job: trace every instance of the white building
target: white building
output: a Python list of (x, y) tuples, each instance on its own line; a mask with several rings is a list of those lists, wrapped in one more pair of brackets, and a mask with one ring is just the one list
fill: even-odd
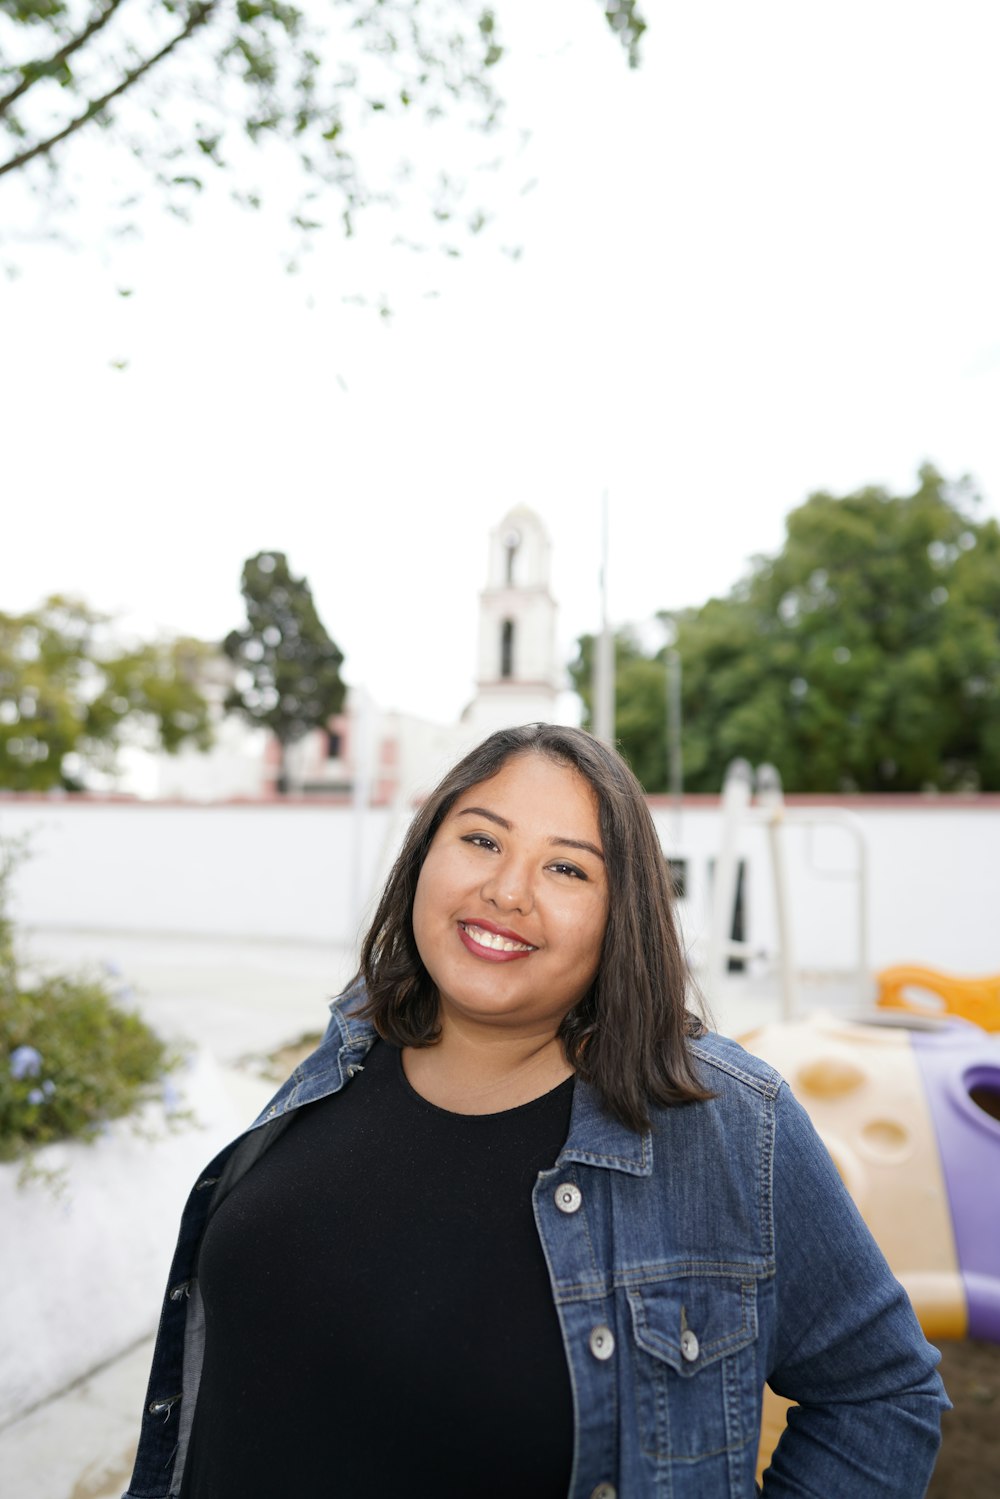
[[(409, 808), (413, 795), (435, 783), (455, 759), (496, 728), (534, 721), (579, 722), (559, 698), (564, 672), (557, 658), (557, 607), (551, 593), (551, 542), (539, 516), (520, 504), (511, 509), (490, 533), (486, 585), (480, 596), (476, 691), (457, 723), (443, 724), (379, 707), (362, 687), (349, 687), (344, 711), (288, 749), (286, 767), (292, 792)], [(129, 788), (156, 799), (207, 801), (276, 797), (280, 757), (274, 737), (221, 709), (232, 674), (231, 664), (220, 656), (218, 669), (205, 685), (215, 716), (216, 746), (208, 753), (186, 748), (175, 756), (159, 755), (142, 767), (130, 765)]]
[(461, 717), (478, 738), (498, 728), (535, 721), (556, 721), (561, 670), (556, 659), (556, 605), (550, 590), (551, 544), (539, 516), (523, 505), (511, 509), (490, 535), (487, 585), (480, 597), (477, 684), (476, 695)]

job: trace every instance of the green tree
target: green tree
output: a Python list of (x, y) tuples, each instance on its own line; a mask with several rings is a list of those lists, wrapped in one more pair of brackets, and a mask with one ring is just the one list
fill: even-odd
[[(501, 112), (491, 76), (503, 53), (493, 13), (478, 0), (334, 0), (303, 6), (271, 0), (0, 0), (0, 177), (25, 179), (52, 202), (74, 140), (104, 131), (109, 144), (137, 159), (181, 217), (212, 177), (221, 171), (239, 202), (256, 207), (261, 201), (259, 160), (245, 150), (246, 144), (283, 155), (282, 178), (302, 185), (291, 214), (296, 229), (306, 234), (332, 206), (349, 234), (355, 212), (389, 191), (394, 169), (375, 189), (359, 160), (359, 140), (374, 122), (428, 120), (462, 109), (468, 124), (489, 130)], [(600, 0), (609, 25), (634, 65), (644, 24), (633, 0)], [(429, 202), (435, 220), (449, 219), (455, 210), (455, 167), (437, 159), (437, 187)], [(483, 217), (475, 210), (468, 221), (476, 229)]]
[[(968, 480), (950, 484), (928, 464), (911, 494), (895, 495), (874, 486), (840, 497), (818, 491), (788, 516), (785, 545), (775, 557), (760, 557), (730, 595), (674, 616), (683, 671), (685, 785), (694, 790), (719, 790), (728, 763), (737, 756), (776, 764), (788, 791), (1000, 789), (1000, 528), (994, 519), (977, 519), (979, 497)], [(640, 761), (647, 750), (641, 729), (661, 716), (663, 687), (623, 671), (618, 684), (618, 726), (624, 749)]]
[(38, 608), (22, 615), (0, 614), (0, 785), (15, 790), (79, 789), (87, 765), (112, 773), (119, 746), (143, 738), (172, 753), (188, 742), (208, 749), (211, 739), (208, 706), (198, 687), (200, 671), (210, 647), (189, 638), (170, 639), (126, 648), (112, 637), (109, 617), (100, 615), (78, 600), (52, 596)]
[(247, 611), (247, 626), (229, 633), (222, 647), (239, 671), (236, 682), (226, 700), (226, 709), (238, 713), (254, 725), (269, 728), (281, 745), (282, 759), (278, 790), (287, 791), (286, 751), (312, 729), (323, 728), (342, 705), (346, 690), (339, 671), (344, 657), (320, 621), (307, 580), (293, 577), (283, 552), (264, 551), (248, 559), (243, 568), (241, 588)]
[[(647, 654), (633, 630), (625, 629), (615, 635), (615, 729), (616, 737), (634, 772), (646, 791), (652, 793), (665, 791), (668, 779), (667, 730), (667, 670), (664, 652)], [(569, 668), (573, 686), (584, 700), (584, 727), (592, 727), (592, 688), (595, 636), (585, 635), (578, 640), (576, 657)]]

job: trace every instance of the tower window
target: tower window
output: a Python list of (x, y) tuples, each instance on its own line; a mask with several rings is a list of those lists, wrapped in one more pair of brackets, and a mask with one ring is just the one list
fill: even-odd
[(507, 586), (513, 586), (515, 582), (515, 559), (520, 545), (521, 537), (517, 530), (512, 530), (504, 537), (505, 557), (505, 581)]
[(500, 674), (502, 679), (510, 679), (514, 674), (514, 622), (508, 619), (503, 621), (501, 628), (501, 653)]

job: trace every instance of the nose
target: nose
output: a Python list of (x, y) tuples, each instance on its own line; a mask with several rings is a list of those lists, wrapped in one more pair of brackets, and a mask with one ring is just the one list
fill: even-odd
[(529, 872), (522, 862), (512, 859), (502, 859), (497, 862), (480, 890), (483, 898), (500, 910), (525, 915), (533, 908), (534, 900)]

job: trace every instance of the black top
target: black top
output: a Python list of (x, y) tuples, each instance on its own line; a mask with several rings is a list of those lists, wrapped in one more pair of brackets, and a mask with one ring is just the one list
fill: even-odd
[(573, 1441), (572, 1393), (559, 1325), (530, 1200), (537, 1173), (553, 1165), (568, 1132), (573, 1079), (526, 1105), (493, 1115), (456, 1115), (426, 1102), (408, 1085), (399, 1049), (380, 1041), (369, 1052), (364, 1070), (341, 1093), (306, 1106), (219, 1206), (203, 1238), (198, 1270), (206, 1314), (207, 1349), (180, 1499), (276, 1499), (333, 1496), (362, 1499), (428, 1495), (436, 1499), (563, 1499), (569, 1487)]

